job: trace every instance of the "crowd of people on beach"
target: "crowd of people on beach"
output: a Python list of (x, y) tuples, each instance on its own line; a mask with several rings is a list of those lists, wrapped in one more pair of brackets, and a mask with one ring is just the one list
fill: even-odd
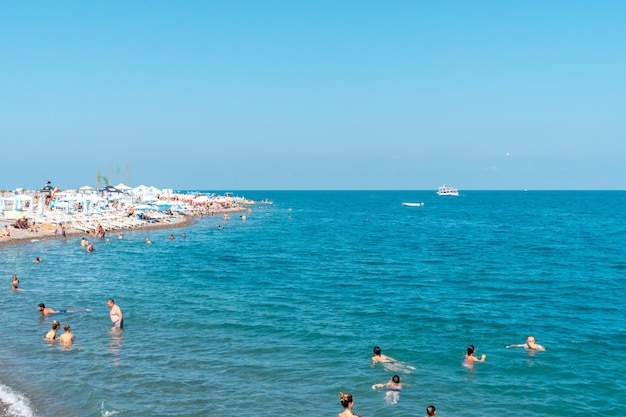
[[(410, 373), (417, 368), (383, 354), (380, 346), (375, 346), (373, 350), (372, 365), (381, 364), (388, 371), (392, 371), (402, 373)], [(385, 402), (389, 405), (397, 404), (400, 398), (400, 393), (403, 388), (399, 374), (394, 374), (389, 381), (374, 384), (371, 386), (372, 390), (386, 389), (385, 396)], [(361, 417), (352, 411), (354, 404), (354, 398), (352, 394), (339, 392), (340, 403), (344, 410), (338, 414), (338, 417)], [(476, 348), (472, 345), (468, 345), (463, 364), (466, 368), (472, 368), (474, 363), (485, 362), (487, 356), (483, 353), (480, 358), (475, 356)], [(514, 344), (506, 346), (506, 348), (523, 347), (530, 355), (537, 351), (546, 351), (542, 345), (536, 343), (534, 336), (528, 336), (525, 344)], [(426, 408), (426, 417), (434, 417), (437, 413), (435, 405), (428, 405)]]

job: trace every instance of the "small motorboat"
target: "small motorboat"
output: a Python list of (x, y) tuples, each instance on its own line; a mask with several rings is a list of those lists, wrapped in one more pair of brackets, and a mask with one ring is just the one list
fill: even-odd
[(422, 202), (402, 202), (402, 204), (403, 206), (414, 207), (424, 206), (424, 203)]

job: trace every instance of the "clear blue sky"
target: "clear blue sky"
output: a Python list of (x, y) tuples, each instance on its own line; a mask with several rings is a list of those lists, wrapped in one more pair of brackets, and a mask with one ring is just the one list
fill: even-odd
[(285, 189), (434, 189), (443, 184), (468, 189), (626, 189), (626, 1), (615, 1), (159, 1), (120, 1), (4, 2), (0, 8), (0, 188), (40, 188), (48, 178), (63, 189), (95, 184), (97, 168), (114, 184), (121, 181), (160, 187), (218, 190)]

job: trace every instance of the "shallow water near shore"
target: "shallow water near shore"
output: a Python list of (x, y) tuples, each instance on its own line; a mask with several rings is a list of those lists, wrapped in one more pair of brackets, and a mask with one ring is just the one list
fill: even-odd
[[(274, 200), (274, 205), (253, 206), (245, 222), (236, 214), (227, 223), (220, 216), (204, 217), (181, 229), (128, 231), (121, 241), (110, 235), (111, 244), (96, 243), (96, 253), (88, 254), (80, 247), (78, 238), (48, 240), (0, 248), (5, 290), (0, 292), (0, 324), (5, 331), (0, 350), (0, 401), (18, 403), (12, 414), (28, 416), (222, 416), (333, 415), (341, 411), (338, 392), (351, 392), (355, 398), (354, 412), (364, 416), (423, 416), (426, 405), (436, 404), (439, 416), (533, 415), (550, 416), (624, 416), (626, 307), (626, 215), (626, 192), (462, 191), (459, 197), (437, 197), (434, 191), (288, 191), (244, 192), (246, 198)], [(398, 404), (386, 405), (384, 390), (372, 391), (371, 385), (389, 380), (394, 373), (371, 363), (371, 351), (376, 344), (387, 354), (418, 368), (400, 376), (404, 385)], [(69, 350), (42, 340), (53, 319), (71, 325), (77, 341)], [(125, 330), (111, 333), (106, 299), (112, 296), (124, 311)], [(471, 344), (488, 359), (469, 370), (461, 366), (466, 345)], [(504, 346), (523, 342), (530, 333), (548, 350), (534, 354)], [(41, 301), (51, 308), (82, 311), (42, 317), (36, 308)], [(10, 276), (17, 273), (24, 291), (11, 291)], [(425, 202), (422, 207), (403, 207), (402, 201)], [(40, 265), (31, 263), (37, 255), (44, 260)]]

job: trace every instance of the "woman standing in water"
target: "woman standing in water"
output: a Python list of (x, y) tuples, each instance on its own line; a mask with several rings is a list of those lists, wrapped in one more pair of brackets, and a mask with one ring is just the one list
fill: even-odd
[(341, 404), (344, 408), (344, 411), (338, 414), (338, 417), (359, 417), (358, 415), (352, 412), (352, 409), (354, 404), (354, 400), (351, 394), (347, 393), (340, 393), (339, 395)]
[(475, 356), (474, 357), (475, 349), (473, 345), (469, 345), (467, 348), (467, 353), (465, 357), (463, 365), (468, 368), (472, 368), (474, 363), (477, 362), (484, 362), (486, 358), (486, 354), (482, 354), (480, 359)]
[(60, 324), (57, 320), (53, 320), (51, 325), (51, 329), (44, 337), (44, 339), (49, 340), (54, 340), (56, 339), (56, 335), (60, 327)]

